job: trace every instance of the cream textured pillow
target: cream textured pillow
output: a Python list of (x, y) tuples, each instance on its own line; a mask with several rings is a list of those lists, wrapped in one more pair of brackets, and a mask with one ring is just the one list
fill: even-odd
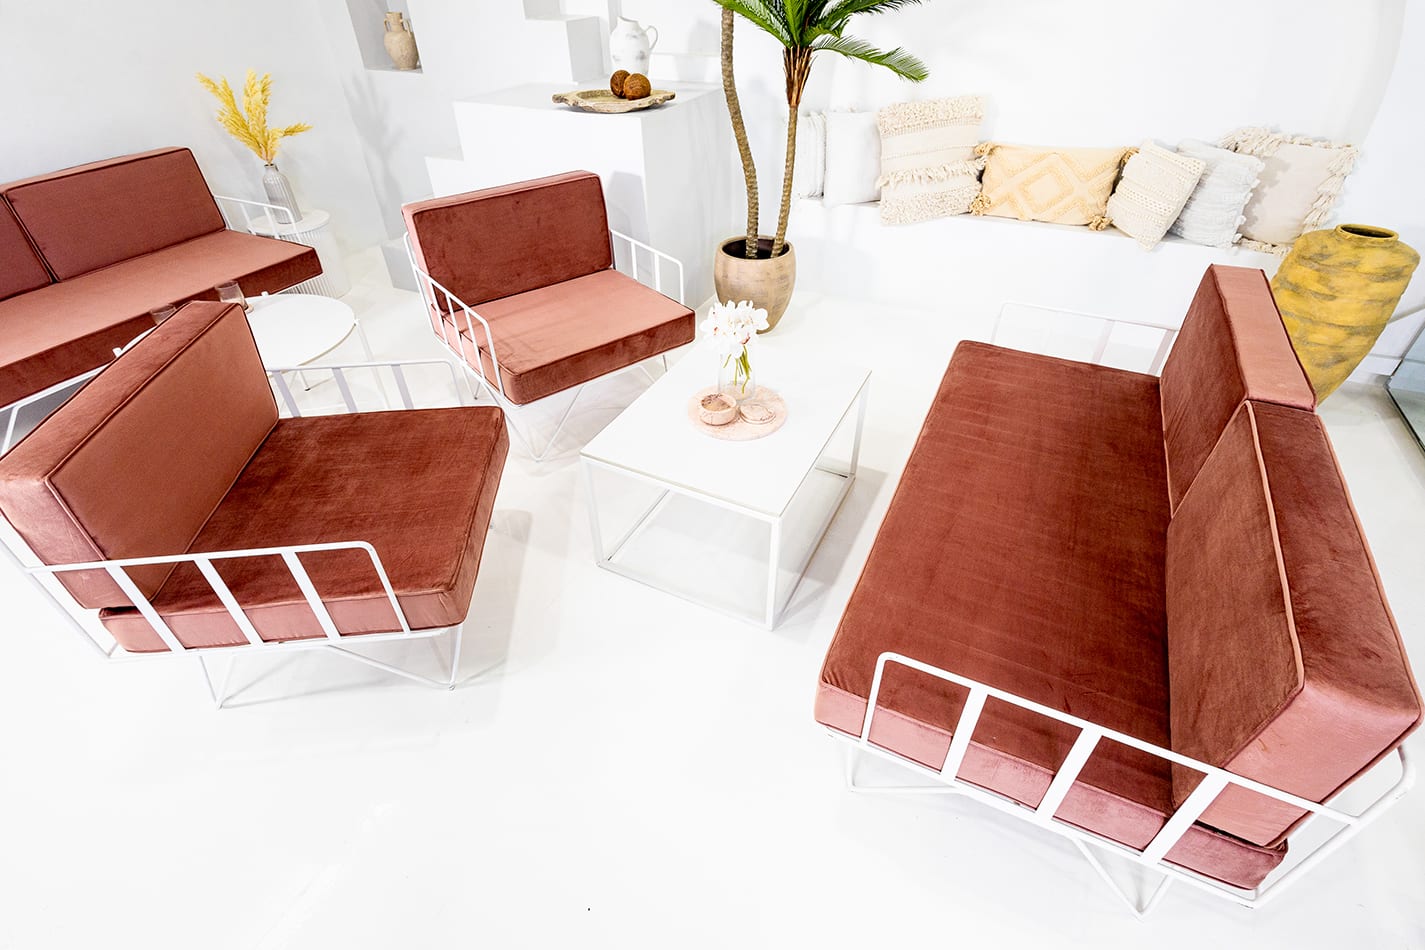
[(1128, 150), (1123, 148), (1070, 148), (1058, 149), (984, 143), (976, 148), (978, 154), (986, 157), (981, 193), (971, 204), (972, 213), (1016, 218), (1020, 220), (1089, 226), (1099, 231), (1107, 226), (1106, 205)]
[(1121, 179), (1107, 203), (1107, 216), (1115, 227), (1136, 239), (1143, 248), (1150, 249), (1157, 245), (1177, 218), (1205, 169), (1206, 163), (1202, 160), (1181, 155), (1160, 146), (1150, 140), (1145, 142), (1126, 162)]
[(1244, 128), (1231, 133), (1220, 143), (1222, 147), (1261, 158), (1264, 163), (1259, 185), (1244, 211), (1245, 219), (1240, 229), (1246, 246), (1283, 254), (1302, 233), (1324, 227), (1339, 196), (1345, 178), (1353, 167), (1358, 152), (1353, 146), (1284, 135), (1261, 128)]
[[(793, 197), (798, 198), (817, 198), (823, 195), (826, 163), (826, 125), (824, 112), (813, 112), (799, 116), (795, 164), (793, 176)], [(785, 141), (785, 122), (781, 141)]]
[(1200, 160), (1207, 164), (1204, 173), (1171, 229), (1176, 234), (1191, 242), (1209, 246), (1226, 247), (1236, 243), (1241, 236), (1238, 229), (1245, 219), (1243, 211), (1255, 188), (1264, 165), (1261, 159), (1194, 140), (1180, 142), (1177, 152), (1181, 155)]
[(881, 217), (883, 224), (902, 224), (966, 213), (979, 190), (978, 174), (984, 163), (974, 155), (985, 104), (979, 95), (897, 104), (881, 109), (877, 115), (881, 147)]
[(826, 128), (826, 165), (823, 194), (824, 204), (829, 207), (844, 204), (872, 202), (879, 198), (880, 140), (875, 113), (831, 112), (825, 114)]

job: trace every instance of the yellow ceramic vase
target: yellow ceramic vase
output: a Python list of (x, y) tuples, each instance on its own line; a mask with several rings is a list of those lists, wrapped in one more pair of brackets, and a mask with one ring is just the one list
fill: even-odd
[(1297, 240), (1270, 284), (1292, 343), (1314, 389), (1318, 403), (1333, 393), (1369, 352), (1395, 310), (1421, 257), (1416, 251), (1400, 241), (1396, 233), (1383, 228), (1352, 224), (1306, 233)]

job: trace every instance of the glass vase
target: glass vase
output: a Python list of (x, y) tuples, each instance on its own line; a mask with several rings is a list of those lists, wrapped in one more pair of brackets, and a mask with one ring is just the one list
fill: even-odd
[(733, 355), (720, 357), (717, 385), (717, 391), (740, 405), (754, 397), (757, 388), (756, 377), (756, 365), (751, 343), (743, 346), (739, 352)]
[[(262, 183), (269, 203), (287, 209), (293, 216), (293, 224), (303, 217), (289, 180), (277, 167), (274, 162), (264, 165)], [(277, 224), (288, 224), (289, 222), (281, 221)]]

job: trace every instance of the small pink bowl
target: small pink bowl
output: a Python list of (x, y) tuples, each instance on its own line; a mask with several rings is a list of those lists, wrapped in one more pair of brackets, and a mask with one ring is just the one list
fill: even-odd
[(738, 417), (739, 409), (736, 403), (721, 394), (713, 393), (701, 398), (699, 405), (699, 418), (708, 425), (721, 426), (732, 422)]

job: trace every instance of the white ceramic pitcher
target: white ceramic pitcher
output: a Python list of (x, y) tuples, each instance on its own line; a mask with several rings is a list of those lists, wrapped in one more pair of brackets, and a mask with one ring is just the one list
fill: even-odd
[[(658, 40), (658, 31), (653, 27), (642, 28), (637, 21), (620, 16), (616, 25), (610, 35), (610, 51), (613, 70), (626, 70), (630, 73), (640, 73), (646, 76), (649, 70), (650, 54)], [(648, 33), (652, 33), (651, 41)]]

